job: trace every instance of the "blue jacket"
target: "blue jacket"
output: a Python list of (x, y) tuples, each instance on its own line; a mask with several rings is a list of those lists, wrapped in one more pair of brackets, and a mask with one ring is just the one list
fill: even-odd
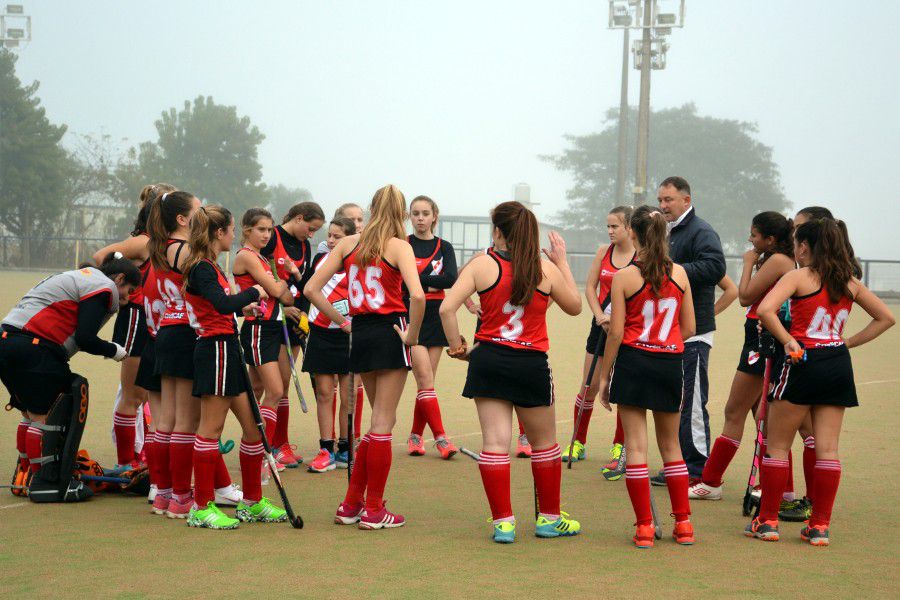
[(719, 236), (707, 222), (697, 216), (696, 207), (669, 233), (670, 258), (685, 269), (691, 286), (696, 322), (696, 335), (704, 334), (715, 330), (714, 306), (715, 302), (715, 288), (726, 272), (726, 264)]

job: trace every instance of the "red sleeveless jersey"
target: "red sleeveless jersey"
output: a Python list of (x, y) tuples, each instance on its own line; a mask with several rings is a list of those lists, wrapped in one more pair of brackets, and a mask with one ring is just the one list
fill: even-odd
[[(441, 274), (443, 267), (443, 262), (441, 238), (437, 238), (434, 252), (428, 257), (415, 257), (417, 270), (420, 275), (431, 265), (433, 274), (437, 275)], [(435, 292), (426, 292), (425, 296), (426, 300), (442, 300), (445, 296), (445, 290), (441, 289)], [(408, 242), (415, 236), (409, 235)]]
[(626, 299), (626, 315), (623, 344), (646, 351), (662, 353), (681, 353), (685, 349), (679, 325), (680, 310), (684, 292), (668, 275), (658, 294), (654, 293), (649, 283), (645, 282), (638, 292)]
[[(190, 318), (191, 325), (196, 330), (198, 337), (210, 337), (222, 335), (231, 335), (237, 333), (236, 323), (232, 313), (224, 314), (217, 311), (209, 300), (198, 294), (187, 292), (185, 306)], [(225, 275), (216, 263), (207, 259), (202, 259), (202, 261), (212, 266), (215, 270), (217, 277), (217, 282), (226, 294), (231, 295), (230, 285)]]
[(759, 318), (757, 312), (760, 305), (768, 293), (774, 288), (774, 284), (773, 284), (748, 307), (746, 314), (746, 318), (751, 319), (758, 320)]
[(479, 294), (482, 311), (481, 323), (475, 335), (475, 340), (504, 346), (521, 350), (548, 351), (549, 345), (545, 316), (549, 303), (549, 295), (536, 289), (528, 304), (521, 306), (511, 305), (513, 271), (511, 262), (490, 248), (486, 253), (498, 264), (499, 272), (498, 277), (494, 284)]
[[(305, 271), (308, 258), (307, 254), (309, 246), (308, 242), (301, 243), (302, 253), (301, 257), (297, 259), (291, 258), (283, 242), (280, 231), (279, 225), (272, 229), (275, 237), (275, 247), (272, 253), (272, 257), (275, 261), (277, 277), (283, 281), (289, 281), (291, 275), (286, 265), (292, 262), (298, 268), (301, 278)], [(302, 290), (298, 290), (294, 297), (299, 298), (303, 296)]]
[[(600, 270), (598, 276), (598, 299), (602, 309), (607, 310), (609, 305), (609, 295), (611, 288), (613, 276), (621, 269), (613, 264), (612, 259), (614, 245), (610, 244), (601, 261)], [(633, 255), (626, 266), (634, 260), (634, 255)]]
[[(277, 299), (269, 298), (258, 301), (259, 307), (263, 314), (260, 316), (246, 316), (244, 320), (250, 322), (268, 320), (273, 320), (279, 318)], [(234, 273), (234, 282), (238, 292), (250, 288), (259, 283), (248, 272), (240, 275)], [(252, 252), (261, 263), (268, 276), (270, 276), (274, 279), (270, 264), (261, 255), (249, 248), (243, 247), (238, 250), (236, 255), (243, 251)]]
[(381, 257), (373, 264), (360, 267), (356, 262), (359, 244), (343, 259), (344, 270), (347, 274), (348, 296), (350, 304), (350, 316), (365, 314), (382, 314), (405, 313), (407, 309), (403, 301), (403, 281), (399, 270)]
[(155, 338), (166, 307), (165, 303), (159, 290), (159, 281), (156, 274), (156, 270), (150, 265), (143, 280), (142, 291), (144, 310), (146, 323), (149, 335), (153, 338)]
[[(165, 271), (157, 270), (156, 274), (158, 291), (165, 305), (165, 310), (157, 328), (175, 325), (189, 325), (190, 323), (185, 307), (185, 302), (182, 291), (183, 277), (181, 272), (171, 268)], [(182, 243), (182, 240), (170, 239), (167, 242), (167, 247), (176, 244)], [(179, 252), (189, 252), (189, 246), (185, 243)]]
[[(350, 307), (348, 299), (348, 278), (345, 271), (341, 270), (333, 275), (321, 290), (328, 301), (341, 315), (349, 318), (350, 312)], [(314, 325), (324, 328), (339, 328), (330, 319), (315, 306), (310, 306), (309, 318)], [(324, 262), (329, 253), (321, 253), (314, 257), (312, 267), (314, 271), (318, 270)]]
[[(143, 291), (142, 286), (138, 286), (129, 297), (129, 302), (140, 305), (143, 305)], [(152, 261), (148, 259), (138, 266), (138, 268), (142, 277), (142, 282), (146, 277)], [(145, 236), (149, 241), (149, 235), (146, 233), (141, 233), (140, 236)]]
[(827, 291), (823, 286), (817, 292), (804, 296), (792, 297), (790, 301), (790, 310), (791, 320), (790, 333), (794, 339), (807, 348), (812, 348), (828, 346), (839, 346), (844, 344), (842, 336), (844, 326), (851, 310), (853, 302), (851, 298), (844, 296), (836, 303), (831, 302)]

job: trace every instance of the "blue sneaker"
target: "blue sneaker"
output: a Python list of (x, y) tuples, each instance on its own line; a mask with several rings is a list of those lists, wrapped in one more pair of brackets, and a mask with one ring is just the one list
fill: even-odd
[(310, 472), (322, 473), (336, 469), (334, 453), (333, 454), (324, 448), (320, 448), (319, 452), (309, 465), (308, 470)]
[(550, 521), (540, 514), (537, 520), (535, 530), (535, 536), (543, 538), (548, 538), (568, 536), (573, 536), (580, 533), (581, 527), (579, 522), (568, 518), (568, 513), (562, 512), (559, 518), (554, 521)]
[(349, 462), (349, 452), (346, 450), (342, 451), (337, 451), (334, 456), (335, 464), (336, 469), (347, 469)]
[(506, 521), (502, 521), (493, 525), (493, 534), (492, 538), (494, 542), (505, 544), (513, 543), (515, 541), (516, 531), (515, 522)]

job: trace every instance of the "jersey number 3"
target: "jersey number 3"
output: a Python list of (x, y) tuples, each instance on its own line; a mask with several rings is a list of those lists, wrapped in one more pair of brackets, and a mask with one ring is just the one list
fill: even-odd
[(355, 308), (359, 308), (365, 303), (373, 310), (377, 310), (385, 303), (385, 292), (380, 280), (382, 273), (382, 268), (374, 266), (368, 266), (363, 269), (363, 275), (361, 279), (359, 266), (354, 264), (350, 266), (348, 294), (351, 305)]
[(518, 339), (524, 330), (522, 319), (524, 315), (525, 308), (521, 306), (516, 306), (507, 301), (503, 306), (502, 310), (504, 314), (510, 315), (506, 323), (500, 328), (500, 332), (503, 339), (514, 341)]

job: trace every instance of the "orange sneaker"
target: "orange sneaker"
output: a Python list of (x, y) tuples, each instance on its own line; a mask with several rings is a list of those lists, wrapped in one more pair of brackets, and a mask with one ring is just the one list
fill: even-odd
[(517, 445), (516, 456), (519, 458), (530, 458), (532, 454), (532, 448), (525, 434), (523, 434), (518, 437), (517, 441)]
[(442, 459), (447, 460), (451, 459), (454, 455), (458, 453), (458, 449), (450, 440), (445, 437), (442, 437), (435, 441), (435, 446), (439, 452)]
[(758, 538), (764, 541), (779, 541), (778, 521), (764, 521), (757, 517), (748, 524), (744, 531), (745, 536)]
[(651, 523), (645, 525), (637, 524), (635, 534), (632, 539), (636, 547), (642, 549), (651, 548), (654, 546), (655, 526)]
[(424, 442), (421, 436), (411, 433), (408, 439), (408, 454), (411, 456), (423, 456), (425, 452)]
[(829, 537), (829, 531), (827, 527), (821, 526), (812, 526), (807, 523), (801, 530), (800, 534), (801, 540), (805, 541), (814, 546), (828, 546), (830, 542)]
[(681, 522), (676, 522), (673, 532), (673, 538), (678, 544), (685, 545), (691, 545), (695, 543), (694, 533), (692, 525), (689, 520), (686, 520)]

